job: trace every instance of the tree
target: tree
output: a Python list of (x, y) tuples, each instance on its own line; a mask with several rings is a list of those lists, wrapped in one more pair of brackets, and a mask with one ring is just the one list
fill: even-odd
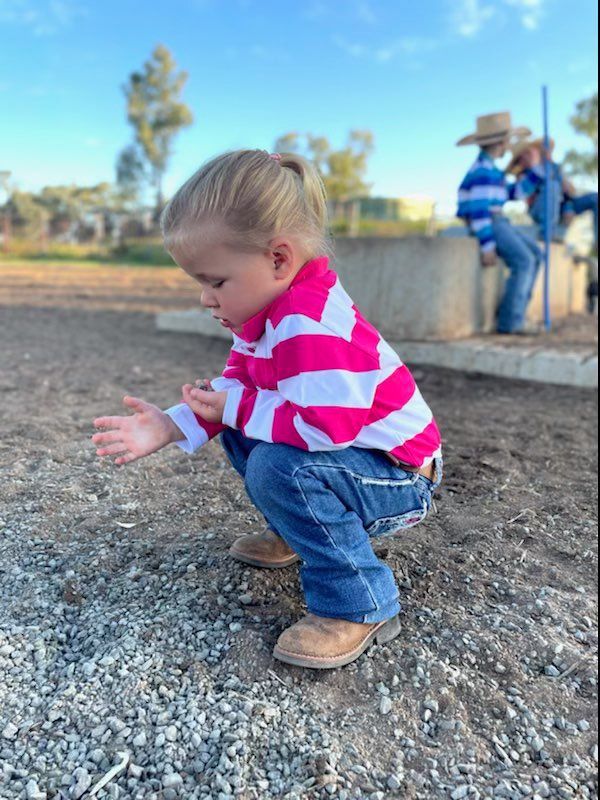
[(368, 158), (374, 147), (374, 138), (372, 132), (365, 130), (352, 130), (349, 134), (346, 146), (338, 150), (333, 150), (327, 138), (310, 134), (301, 135), (295, 132), (290, 132), (279, 137), (275, 143), (275, 152), (291, 152), (302, 153), (313, 161), (321, 174), (329, 198), (333, 200), (346, 200), (369, 194), (370, 186), (364, 180), (366, 174)]
[(22, 235), (31, 238), (47, 232), (53, 235), (74, 231), (78, 234), (89, 224), (94, 215), (104, 215), (115, 209), (115, 199), (111, 184), (101, 183), (93, 186), (46, 186), (37, 194), (29, 192), (13, 191), (6, 205), (5, 209), (17, 231)]
[(576, 132), (587, 137), (591, 140), (593, 147), (592, 151), (582, 152), (571, 150), (567, 152), (564, 162), (569, 172), (573, 175), (597, 178), (598, 170), (598, 94), (597, 91), (594, 95), (577, 103), (575, 113), (569, 120)]
[(132, 73), (123, 89), (127, 99), (127, 119), (134, 129), (136, 141), (144, 158), (148, 164), (151, 182), (156, 192), (156, 207), (159, 212), (163, 204), (162, 182), (172, 150), (174, 137), (183, 128), (192, 124), (193, 118), (192, 112), (179, 98), (189, 75), (184, 71), (176, 72), (176, 64), (169, 50), (164, 45), (157, 45), (152, 53), (150, 60), (146, 61), (141, 71)]
[(42, 231), (44, 223), (48, 217), (47, 211), (46, 211), (36, 195), (30, 192), (23, 192), (15, 189), (10, 195), (8, 200), (3, 210), (8, 216), (17, 232), (27, 237), (34, 237), (39, 235)]
[(137, 147), (130, 144), (119, 153), (115, 167), (116, 175), (116, 189), (115, 200), (126, 209), (133, 207), (139, 204), (141, 192), (146, 178), (143, 162)]

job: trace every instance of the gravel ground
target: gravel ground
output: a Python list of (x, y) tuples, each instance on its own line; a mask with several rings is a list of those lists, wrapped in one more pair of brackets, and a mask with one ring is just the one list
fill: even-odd
[(76, 798), (262, 800), (424, 798), (597, 798), (596, 545), (597, 519), (597, 393), (417, 367), (415, 374), (440, 423), (445, 438), (447, 478), (437, 498), (437, 513), (401, 537), (376, 541), (375, 548), (396, 573), (404, 601), (403, 634), (388, 645), (375, 647), (353, 664), (336, 671), (307, 672), (275, 662), (270, 653), (280, 631), (303, 614), (297, 567), (263, 573), (229, 560), (226, 550), (239, 534), (259, 529), (261, 522), (215, 441), (192, 459), (172, 448), (124, 470), (96, 459), (89, 437), (94, 416), (118, 411), (120, 396), (129, 391), (164, 406), (174, 401), (181, 383), (220, 370), (227, 353), (223, 343), (186, 335), (156, 333), (150, 311), (179, 306), (188, 287), (175, 271), (123, 270), (103, 270), (20, 269), (0, 268), (0, 427), (0, 799)]

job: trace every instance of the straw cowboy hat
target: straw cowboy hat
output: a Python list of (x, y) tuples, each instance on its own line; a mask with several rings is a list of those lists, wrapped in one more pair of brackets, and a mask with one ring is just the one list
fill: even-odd
[[(530, 148), (535, 148), (541, 151), (545, 148), (544, 138), (541, 137), (533, 140), (527, 139), (522, 139), (516, 142), (511, 149), (512, 157), (505, 171), (508, 173), (518, 175), (523, 171), (523, 168), (518, 165), (518, 161), (525, 151)], [(549, 140), (550, 152), (554, 147), (554, 139)]]
[(513, 127), (510, 112), (499, 112), (478, 117), (476, 123), (477, 127), (476, 132), (468, 135), (462, 138), (457, 142), (457, 146), (462, 146), (474, 144), (485, 146), (497, 143), (515, 137), (525, 137), (531, 135), (531, 130), (525, 127)]

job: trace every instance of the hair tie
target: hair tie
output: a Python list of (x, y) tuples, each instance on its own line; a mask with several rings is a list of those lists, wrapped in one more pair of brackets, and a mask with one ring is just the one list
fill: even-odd
[(282, 157), (281, 156), (279, 153), (271, 153), (273, 154), (269, 154), (269, 158), (278, 162), (280, 162)]

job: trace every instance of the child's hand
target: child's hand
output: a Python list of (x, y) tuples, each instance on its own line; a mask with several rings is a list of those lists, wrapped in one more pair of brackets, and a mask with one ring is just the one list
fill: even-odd
[(186, 384), (182, 388), (183, 401), (191, 408), (191, 410), (208, 422), (215, 423), (221, 423), (226, 399), (227, 395), (226, 391), (217, 392), (212, 389), (206, 390), (194, 387), (190, 384)]
[(489, 250), (481, 253), (481, 264), (485, 267), (489, 267), (494, 266), (497, 262), (497, 256), (495, 250)]
[(184, 435), (170, 417), (157, 407), (137, 398), (125, 396), (122, 403), (134, 412), (133, 415), (101, 417), (94, 420), (94, 427), (108, 430), (92, 435), (92, 441), (98, 445), (103, 445), (96, 450), (97, 456), (109, 456), (118, 455), (114, 462), (118, 465), (126, 464), (155, 452), (170, 443), (185, 439)]

